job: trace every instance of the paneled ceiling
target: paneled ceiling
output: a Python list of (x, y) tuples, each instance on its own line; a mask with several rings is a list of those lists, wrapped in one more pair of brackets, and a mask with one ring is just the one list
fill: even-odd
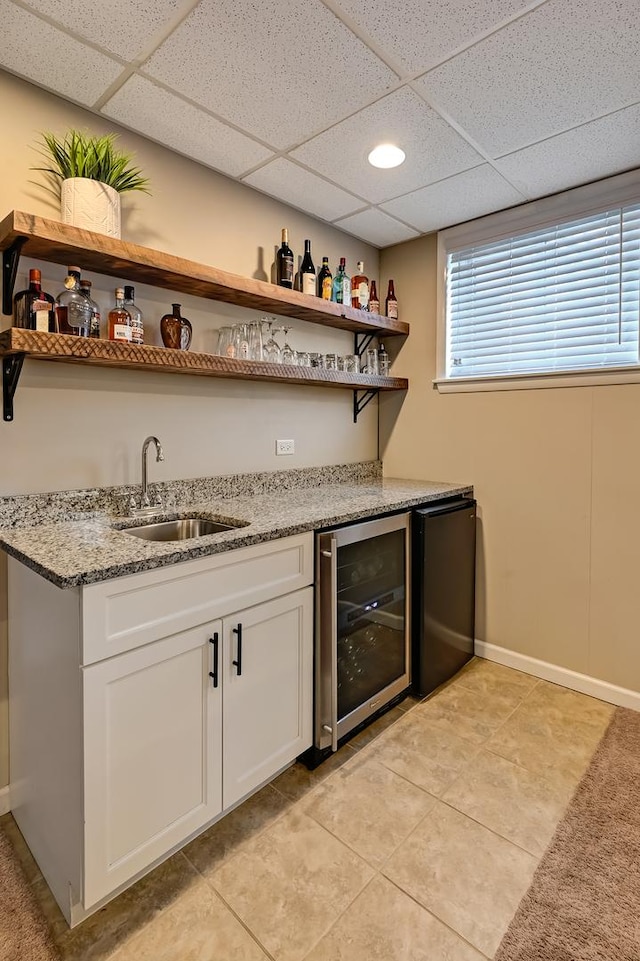
[[(307, 212), (380, 247), (640, 165), (640, 37), (638, 0), (373, 0), (10, 0), (0, 0), (3, 27), (0, 66), (222, 173)], [(376, 170), (367, 163), (368, 151), (381, 142), (395, 142), (407, 153), (404, 165), (391, 170)]]

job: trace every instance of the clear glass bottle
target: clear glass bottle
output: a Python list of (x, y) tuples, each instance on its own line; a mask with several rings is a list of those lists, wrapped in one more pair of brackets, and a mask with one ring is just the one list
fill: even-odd
[(378, 353), (378, 373), (382, 376), (389, 376), (390, 370), (390, 361), (389, 356), (385, 348), (383, 343), (381, 343)]
[(41, 290), (41, 270), (33, 268), (29, 270), (29, 284), (28, 289), (18, 292), (13, 298), (13, 326), (22, 328), (47, 332), (57, 332), (56, 317), (54, 307), (55, 302), (53, 296)]
[(364, 262), (361, 261), (357, 263), (357, 274), (351, 278), (351, 306), (365, 311), (369, 311), (369, 283), (368, 279), (364, 273)]
[(92, 282), (87, 280), (81, 279), (80, 284), (80, 291), (87, 300), (91, 307), (91, 316), (88, 337), (99, 340), (101, 332), (101, 315), (100, 308), (96, 301), (91, 297), (92, 287)]
[(131, 317), (128, 311), (124, 306), (124, 288), (116, 288), (115, 293), (115, 306), (109, 311), (108, 318), (108, 339), (130, 343), (132, 338), (132, 326)]
[(56, 311), (59, 333), (75, 334), (81, 336), (88, 336), (90, 330), (91, 316), (91, 308), (84, 296), (80, 291), (80, 283), (81, 277), (80, 268), (76, 266), (69, 266), (64, 283), (64, 290), (56, 297)]
[(328, 301), (332, 300), (332, 274), (329, 265), (329, 257), (322, 257), (322, 266), (318, 274), (317, 283), (317, 296)]
[(135, 290), (133, 286), (128, 285), (124, 287), (124, 306), (131, 316), (132, 326), (132, 331), (131, 344), (144, 344), (144, 325), (142, 311), (135, 305)]
[(316, 287), (316, 273), (314, 264), (311, 255), (311, 241), (307, 239), (304, 242), (305, 247), (304, 254), (300, 270), (301, 292), (315, 297)]
[(282, 228), (282, 238), (281, 247), (278, 249), (276, 257), (276, 266), (277, 284), (284, 287), (291, 289), (293, 288), (294, 267), (294, 258), (293, 253), (288, 244), (288, 232), (287, 228)]
[(342, 304), (345, 306), (351, 306), (351, 282), (346, 273), (346, 262), (345, 258), (340, 258), (338, 269), (332, 283), (332, 301)]

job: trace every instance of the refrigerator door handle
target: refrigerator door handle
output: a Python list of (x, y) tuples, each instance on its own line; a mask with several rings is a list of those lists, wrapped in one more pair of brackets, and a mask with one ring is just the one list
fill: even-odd
[(337, 703), (338, 671), (337, 662), (338, 658), (337, 591), (337, 539), (334, 535), (328, 539), (329, 548), (321, 551), (324, 566), (329, 568), (326, 579), (322, 577), (322, 588), (325, 598), (329, 597), (330, 601), (329, 624), (325, 620), (321, 629), (328, 634), (328, 638), (322, 638), (321, 643), (326, 651), (325, 641), (328, 641), (328, 648), (330, 652), (330, 686), (329, 723), (322, 723), (322, 730), (331, 736), (331, 752), (337, 751), (338, 745), (338, 708)]

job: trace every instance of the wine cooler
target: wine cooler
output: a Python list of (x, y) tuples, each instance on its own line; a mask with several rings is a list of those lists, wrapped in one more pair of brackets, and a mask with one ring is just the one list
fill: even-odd
[(314, 755), (318, 761), (330, 750), (335, 751), (340, 740), (409, 686), (409, 618), (408, 597), (410, 514), (404, 513), (319, 533), (316, 539), (316, 568), (318, 576), (316, 606), (315, 723)]

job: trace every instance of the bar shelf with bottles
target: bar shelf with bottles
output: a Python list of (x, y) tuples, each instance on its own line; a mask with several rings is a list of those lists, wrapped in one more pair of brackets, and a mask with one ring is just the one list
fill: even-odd
[(3, 313), (11, 314), (14, 283), (20, 256), (65, 265), (79, 262), (85, 270), (119, 278), (127, 277), (131, 283), (142, 283), (157, 287), (321, 325), (360, 333), (370, 332), (386, 336), (408, 336), (409, 326), (406, 322), (340, 304), (284, 287), (238, 275), (162, 252), (18, 211), (12, 211), (0, 224), (0, 248), (3, 252)]

